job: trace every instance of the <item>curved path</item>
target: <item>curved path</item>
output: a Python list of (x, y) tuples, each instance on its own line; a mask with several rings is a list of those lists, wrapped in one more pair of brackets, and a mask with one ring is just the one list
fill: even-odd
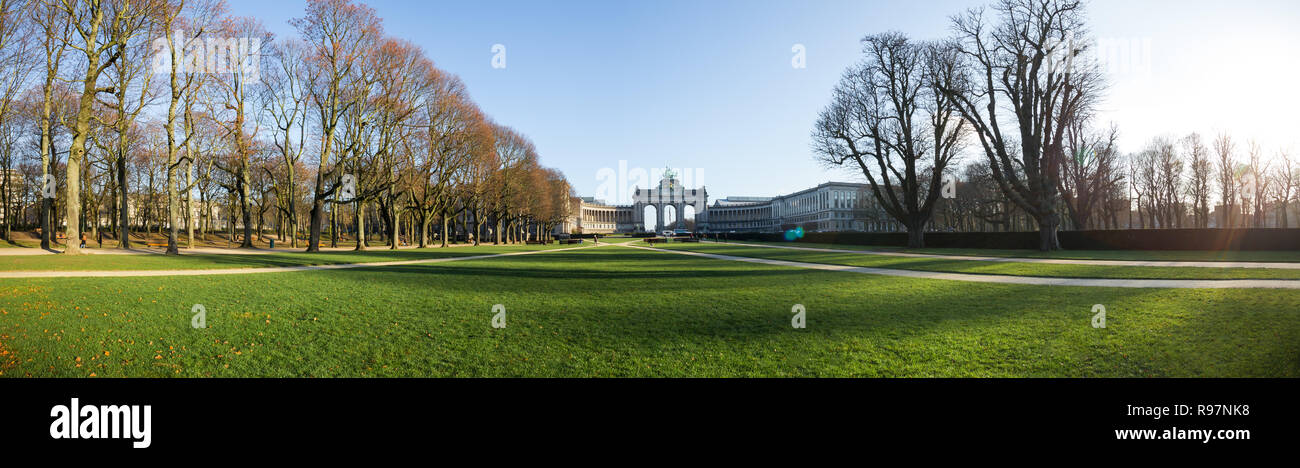
[(1243, 279), (1239, 280), (1105, 279), (1062, 278), (952, 273), (846, 266), (712, 254), (681, 250), (674, 250), (619, 244), (633, 248), (716, 259), (829, 271), (840, 271), (888, 276), (973, 282), (1028, 285), (1133, 288), (1225, 289), (1300, 289), (1300, 280)]
[(1251, 262), (1229, 261), (1149, 261), (1115, 260), (1060, 259), (950, 255), (911, 253), (868, 250), (855, 250), (740, 243), (719, 243), (719, 245), (728, 245), (836, 253), (845, 253), (867, 255), (976, 261), (1014, 263), (1027, 263), (1071, 265), (1118, 266), (1154, 267), (1240, 268), (1281, 269), (1300, 269), (1300, 262)]
[(457, 257), (362, 263), (353, 263), (280, 267), (262, 267), (211, 269), (166, 270), (107, 270), (85, 271), (0, 271), (0, 279), (17, 278), (116, 277), (200, 276), (211, 275), (226, 275), (293, 272), (407, 265), (441, 263), (448, 262), (534, 254), (549, 252), (565, 251), (603, 246), (612, 244), (600, 244), (542, 250), (537, 250)]

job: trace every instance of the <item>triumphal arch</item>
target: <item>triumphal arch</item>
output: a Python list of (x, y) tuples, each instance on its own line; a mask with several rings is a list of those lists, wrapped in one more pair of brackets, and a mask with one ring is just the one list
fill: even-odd
[[(684, 187), (674, 171), (670, 169), (665, 171), (663, 177), (657, 186), (647, 189), (636, 189), (633, 198), (633, 208), (632, 212), (635, 222), (635, 230), (640, 231), (646, 231), (645, 209), (648, 205), (654, 207), (656, 219), (655, 225), (662, 229), (685, 228), (685, 221), (684, 210), (687, 205), (693, 207), (697, 226), (702, 229), (707, 224), (707, 217), (706, 213), (708, 202), (707, 192), (704, 187), (694, 188), (688, 188)], [(664, 226), (664, 211), (666, 206), (673, 206), (676, 219), (675, 226)]]

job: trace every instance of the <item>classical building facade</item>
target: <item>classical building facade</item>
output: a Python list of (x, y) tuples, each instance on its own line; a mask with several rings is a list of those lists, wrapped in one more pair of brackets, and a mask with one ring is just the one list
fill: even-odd
[[(773, 197), (726, 197), (709, 204), (707, 190), (703, 187), (685, 188), (670, 170), (654, 189), (636, 189), (632, 205), (614, 205), (592, 198), (582, 198), (577, 215), (556, 228), (557, 233), (603, 234), (645, 232), (685, 227), (685, 209), (688, 205), (694, 209), (696, 230), (700, 232), (778, 232), (799, 227), (809, 232), (836, 231), (896, 232), (904, 229), (881, 209), (866, 184), (831, 182), (790, 194)], [(673, 225), (664, 226), (664, 212), (670, 206), (676, 215)], [(646, 211), (652, 211), (653, 220), (647, 218)]]
[(718, 200), (707, 210), (707, 226), (709, 232), (777, 232), (801, 227), (808, 232), (827, 231), (854, 231), (889, 232), (901, 230), (901, 226), (880, 209), (867, 184), (836, 182), (829, 182), (791, 194), (774, 197), (731, 197)]

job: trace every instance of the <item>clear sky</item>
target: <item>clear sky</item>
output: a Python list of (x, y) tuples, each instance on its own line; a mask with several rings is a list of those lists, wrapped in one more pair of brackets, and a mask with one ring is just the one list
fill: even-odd
[[(862, 176), (818, 167), (810, 150), (810, 129), (844, 68), (860, 58), (859, 38), (894, 29), (923, 40), (949, 35), (950, 16), (985, 1), (759, 1), (629, 1), (466, 1), (368, 0), (383, 19), (387, 33), (419, 43), (439, 67), (461, 75), (478, 104), (494, 119), (524, 132), (537, 144), (543, 164), (561, 169), (583, 197), (597, 195), (601, 168), (617, 170), (622, 160), (631, 168), (685, 168), (708, 189), (710, 197), (779, 195), (829, 181), (859, 181)], [(1288, 146), (1299, 152), (1297, 127), (1300, 122), (1300, 2), (1100, 0), (1089, 5), (1090, 24), (1111, 64), (1111, 87), (1101, 120), (1120, 125), (1122, 151), (1138, 151), (1150, 138), (1200, 131), (1207, 138), (1228, 129), (1239, 141), (1255, 137), (1269, 154)], [(283, 0), (229, 0), (233, 14), (256, 17), (279, 36), (296, 34), (286, 20), (302, 15), (302, 2)], [(494, 44), (505, 45), (505, 68), (492, 68)], [(805, 47), (806, 68), (791, 67), (796, 43)]]

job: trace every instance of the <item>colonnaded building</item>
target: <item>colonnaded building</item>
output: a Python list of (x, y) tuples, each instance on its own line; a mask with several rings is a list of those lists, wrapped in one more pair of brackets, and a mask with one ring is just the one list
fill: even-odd
[[(602, 234), (648, 232), (675, 229), (689, 229), (701, 233), (778, 232), (799, 227), (809, 232), (836, 231), (901, 232), (903, 227), (894, 221), (881, 209), (871, 193), (869, 184), (830, 182), (790, 194), (772, 197), (731, 197), (710, 201), (705, 187), (685, 188), (672, 172), (668, 171), (655, 188), (637, 189), (633, 194), (631, 205), (614, 205), (589, 197), (583, 197), (577, 215), (556, 228), (556, 234)], [(693, 221), (684, 215), (688, 206), (695, 212)], [(665, 226), (665, 213), (671, 213), (672, 221)]]

